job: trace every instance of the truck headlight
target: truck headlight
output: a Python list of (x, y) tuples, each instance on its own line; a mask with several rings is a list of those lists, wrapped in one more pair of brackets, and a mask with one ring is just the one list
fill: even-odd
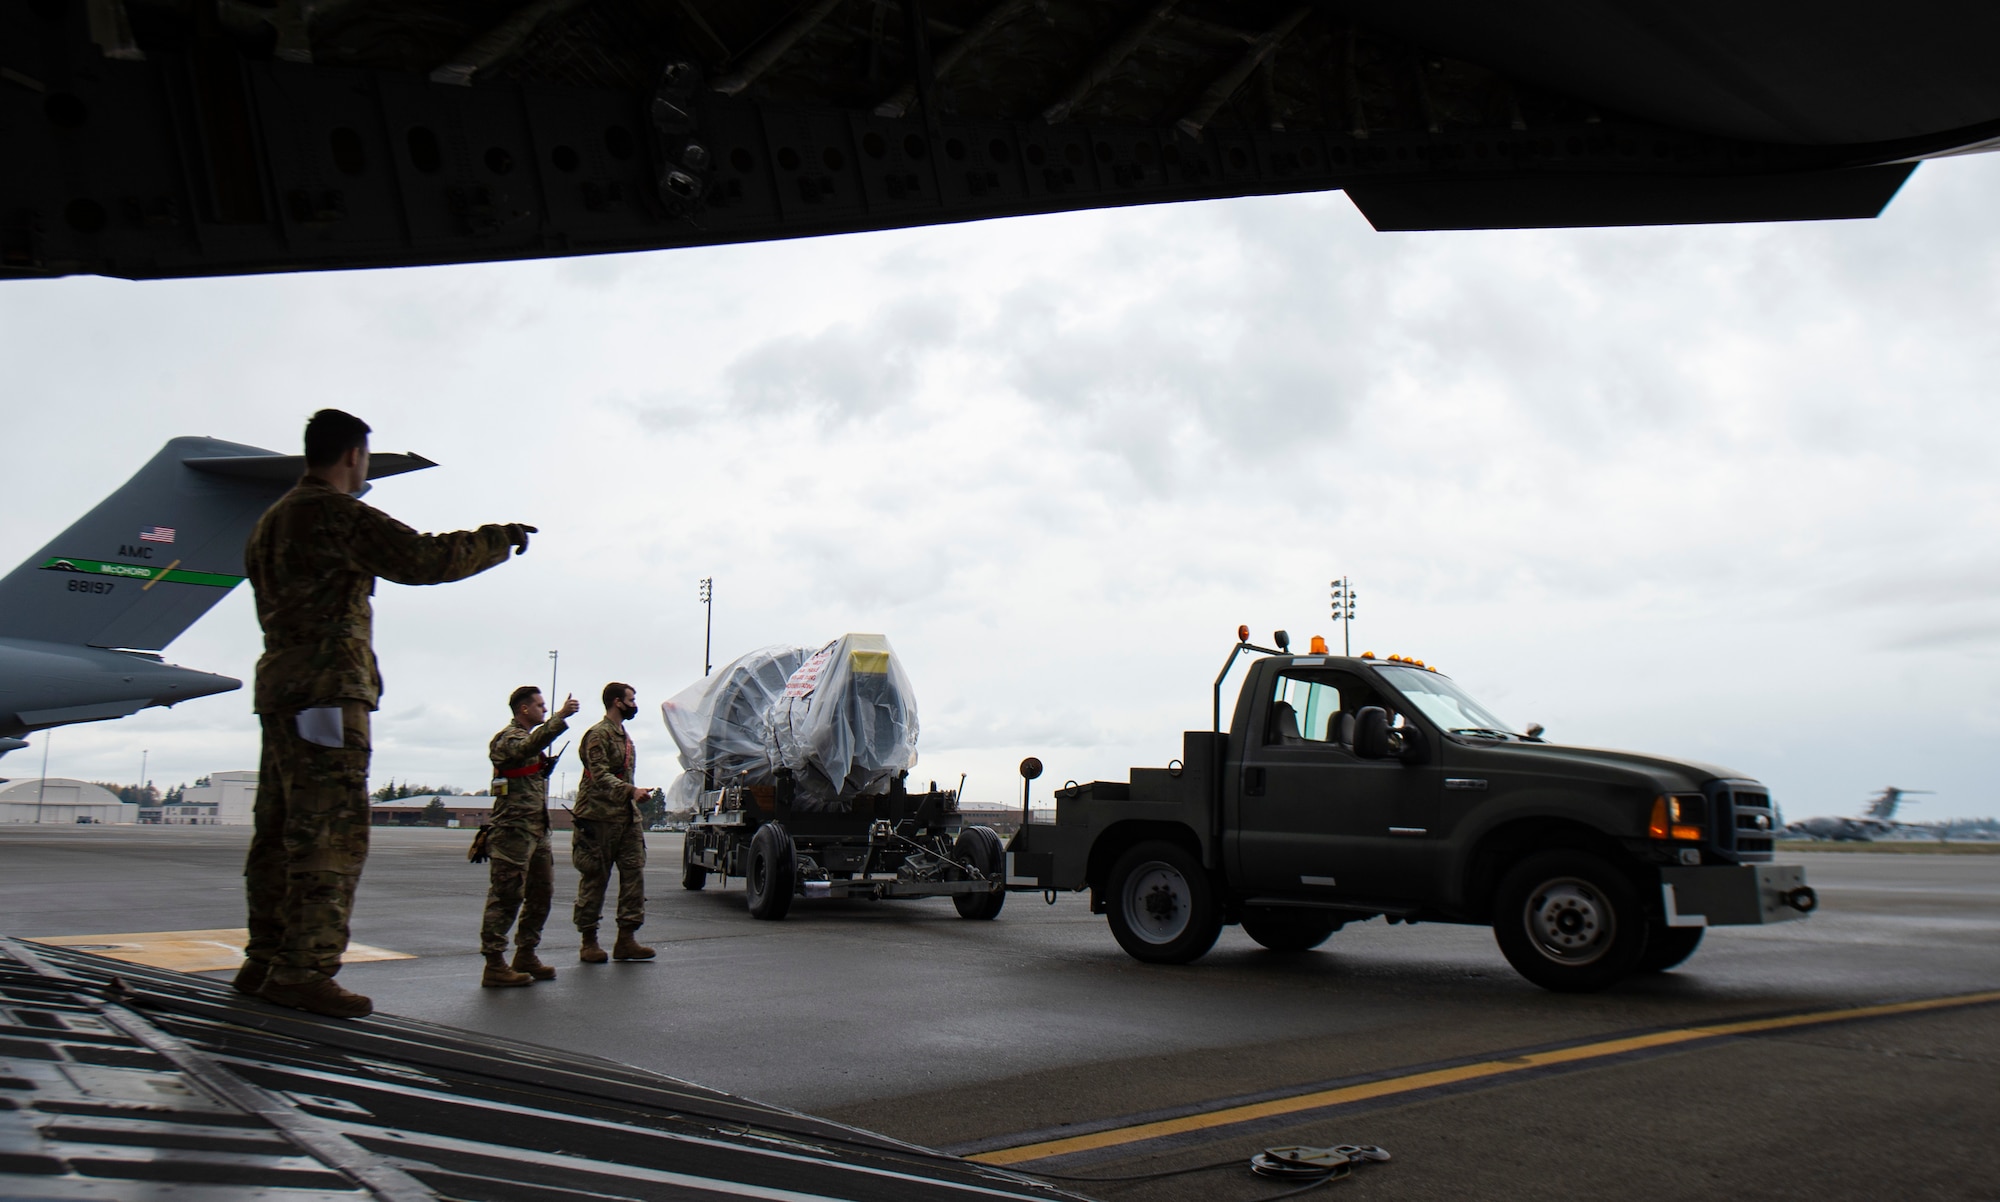
[(1652, 839), (1700, 842), (1704, 836), (1707, 814), (1707, 799), (1699, 794), (1675, 794), (1656, 797), (1653, 804), (1648, 831)]

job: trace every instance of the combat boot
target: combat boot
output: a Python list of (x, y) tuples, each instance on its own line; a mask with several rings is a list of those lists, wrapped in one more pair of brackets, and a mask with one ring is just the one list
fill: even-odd
[(551, 980), (557, 976), (555, 968), (539, 961), (534, 947), (517, 947), (512, 963), (513, 971), (527, 974), (537, 981)]
[(585, 963), (600, 964), (609, 960), (607, 954), (599, 945), (595, 928), (581, 932), (580, 960)]
[(269, 962), (246, 959), (232, 981), (232, 986), (237, 992), (254, 996), (260, 992), (267, 980), (269, 971)]
[(648, 960), (654, 958), (656, 954), (655, 949), (641, 944), (637, 941), (634, 932), (637, 928), (627, 928), (621, 927), (612, 952), (613, 958), (621, 961), (634, 960)]
[(485, 954), (485, 965), (481, 981), (481, 987), (510, 987), (531, 985), (535, 978), (528, 973), (509, 968), (503, 952), (490, 952)]
[(345, 989), (329, 977), (318, 976), (303, 982), (285, 983), (267, 979), (259, 993), (260, 997), (271, 1003), (336, 1018), (352, 1018), (365, 1017), (372, 1013), (372, 1001), (368, 998)]

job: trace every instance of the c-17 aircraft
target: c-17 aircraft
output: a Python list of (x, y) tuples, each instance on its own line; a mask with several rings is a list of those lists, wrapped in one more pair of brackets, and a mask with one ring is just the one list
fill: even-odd
[[(126, 483), (0, 581), (0, 755), (28, 746), (22, 736), (56, 726), (124, 717), (142, 710), (238, 689), (243, 683), (235, 678), (167, 664), (159, 653), (244, 579), (243, 549), (258, 517), (304, 472), (303, 457), (204, 437), (173, 438)], [(370, 479), (427, 468), (435, 464), (413, 453), (371, 456)]]
[(1915, 794), (1927, 794), (1932, 791), (1889, 786), (1884, 788), (1871, 799), (1864, 817), (1819, 817), (1800, 820), (1786, 825), (1785, 832), (1789, 835), (1840, 841), (1868, 841), (1903, 830), (1933, 830), (1929, 825), (1897, 822), (1894, 816), (1905, 797)]

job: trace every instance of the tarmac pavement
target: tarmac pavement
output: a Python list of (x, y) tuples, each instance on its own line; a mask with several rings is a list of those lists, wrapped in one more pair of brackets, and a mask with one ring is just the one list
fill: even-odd
[[(1823, 903), (1810, 920), (1716, 931), (1683, 969), (1589, 997), (1554, 996), (1516, 977), (1483, 928), (1351, 925), (1314, 954), (1275, 957), (1232, 928), (1202, 962), (1177, 969), (1141, 965), (1124, 956), (1082, 896), (1013, 895), (996, 922), (960, 921), (948, 902), (799, 901), (783, 923), (756, 922), (744, 911), (739, 880), (694, 894), (679, 888), (679, 836), (651, 835), (647, 939), (662, 952), (654, 963), (579, 965), (568, 915), (575, 878), (559, 835), (556, 905), (542, 953), (561, 975), (527, 989), (479, 990), (476, 938), (486, 872), (462, 859), (469, 832), (379, 828), (355, 918), (355, 940), (416, 957), (349, 965), (341, 979), (391, 1012), (636, 1064), (935, 1146), (1005, 1158), (1084, 1134), (1104, 1146), (1022, 1161), (1017, 1168), (1100, 1176), (1230, 1161), (1229, 1166), (1166, 1180), (1078, 1187), (1106, 1198), (1249, 1200), (1281, 1189), (1240, 1167), (1251, 1152), (1279, 1143), (1375, 1143), (1395, 1156), (1329, 1188), (1357, 1198), (1699, 1197), (2000, 1199), (2000, 1003), (1968, 1004), (1826, 1021), (1826, 1013), (2000, 990), (2000, 857), (1797, 853)], [(0, 931), (33, 937), (240, 927), (242, 827), (0, 827)], [(1717, 1034), (1719, 1023), (1804, 1014), (1797, 1024)]]

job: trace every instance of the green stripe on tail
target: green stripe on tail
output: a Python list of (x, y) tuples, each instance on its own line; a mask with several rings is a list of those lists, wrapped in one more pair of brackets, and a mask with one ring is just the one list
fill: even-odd
[(43, 569), (132, 580), (198, 585), (228, 589), (243, 582), (244, 576), (208, 572), (69, 557), (52, 557), (39, 566)]

